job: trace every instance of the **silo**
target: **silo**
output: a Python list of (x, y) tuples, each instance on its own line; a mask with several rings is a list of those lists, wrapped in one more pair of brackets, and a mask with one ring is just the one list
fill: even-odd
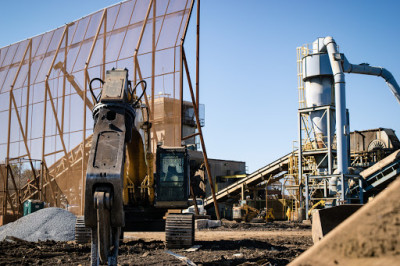
[[(326, 52), (322, 52), (319, 50), (321, 39), (323, 42), (323, 38), (319, 38), (313, 44), (313, 48), (309, 54), (302, 58), (303, 69), (303, 78), (305, 89), (306, 108), (313, 108), (330, 105), (334, 105), (334, 97), (333, 78), (332, 71), (328, 55)], [(316, 148), (327, 148), (328, 134), (327, 115), (325, 110), (314, 110), (310, 112), (310, 118), (312, 122), (312, 127), (315, 135), (316, 143)], [(334, 134), (335, 124), (334, 119), (330, 119), (331, 123), (330, 127), (331, 137), (332, 138)]]

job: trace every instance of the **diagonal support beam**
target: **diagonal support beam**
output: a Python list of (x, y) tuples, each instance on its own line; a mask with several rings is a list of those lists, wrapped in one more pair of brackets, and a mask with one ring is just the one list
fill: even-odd
[[(143, 80), (140, 67), (138, 63), (137, 59), (136, 57), (137, 72), (140, 80)], [(153, 135), (154, 138), (156, 143), (158, 143), (158, 137), (156, 133), (155, 127), (152, 127)], [(149, 107), (149, 100), (148, 102), (148, 99), (146, 91), (144, 94), (145, 101), (147, 106)], [(141, 82), (142, 89), (143, 91), (144, 87), (143, 82), (142, 84)], [(153, 111), (149, 109), (149, 113), (151, 114), (152, 112)], [(136, 74), (135, 75), (136, 77)]]
[[(87, 98), (88, 85), (90, 84), (90, 79), (88, 69), (94, 49), (100, 33), (102, 24), (104, 29), (103, 42), (103, 79), (105, 76), (105, 69), (106, 47), (106, 37), (107, 29), (106, 31), (107, 19), (107, 8), (105, 8), (102, 14), (101, 20), (100, 21), (94, 38), (86, 62), (85, 60), (84, 75), (84, 85), (83, 100), (86, 104)], [(85, 213), (84, 212), (84, 193), (86, 184), (85, 182), (86, 172), (85, 174), (86, 155), (85, 151), (86, 141), (86, 119), (87, 109), (85, 106), (83, 109), (83, 122), (82, 151), (81, 149), (82, 155), (82, 165), (81, 180), (82, 184), (81, 203), (81, 214)], [(97, 101), (94, 98), (93, 101)], [(89, 109), (92, 110), (93, 108)]]
[[(11, 118), (12, 102), (14, 105), (14, 110), (17, 115), (18, 123), (19, 121), (20, 130), (23, 136), (23, 139), (27, 155), (30, 161), (30, 165), (35, 178), (35, 181), (38, 185), (38, 181), (36, 177), (36, 172), (34, 167), (32, 163), (32, 160), (30, 152), (27, 141), (27, 126), (23, 128), (17, 106), (14, 96), (13, 92), (15, 84), (18, 78), (19, 74), (28, 52), (29, 50), (29, 67), (28, 80), (30, 80), (30, 67), (31, 61), (32, 43), (32, 39), (30, 39), (25, 50), (17, 71), (15, 75), (10, 89), (9, 104), (9, 126), (8, 130), (7, 153), (7, 167), (9, 164), (10, 143), (11, 129)], [(8, 181), (6, 185), (5, 189), (8, 189)], [(28, 92), (29, 94), (29, 88), (30, 84), (28, 84)], [(26, 118), (26, 126), (28, 121), (28, 118)], [(28, 103), (27, 101), (27, 113), (28, 111)]]
[[(138, 60), (137, 55), (138, 57), (138, 52), (141, 45), (141, 42), (145, 31), (151, 8), (153, 4), (153, 0), (151, 0), (148, 7), (145, 18), (143, 22), (142, 28), (139, 37), (133, 56), (135, 69), (134, 72), (134, 84), (136, 84), (136, 73), (138, 73), (140, 81), (141, 79), (142, 81), (142, 77)], [(146, 92), (144, 92), (145, 101), (147, 106), (148, 106), (150, 117), (152, 117), (152, 114), (153, 110), (151, 110)], [(143, 90), (144, 88), (143, 82), (141, 85)]]
[(12, 170), (9, 164), (8, 166), (10, 175), (15, 191), (16, 191), (15, 195), (17, 204), (18, 204), (16, 209), (17, 209), (19, 213), (20, 208), (21, 209), (20, 207), (22, 207), (22, 204), (20, 196), (20, 192), (18, 187), (15, 181), (15, 178)]
[[(31, 41), (33, 40), (30, 40), (26, 48), (23, 56), (21, 60), (17, 71), (15, 75), (10, 89), (9, 104), (8, 117), (9, 115), (8, 124), (8, 131), (7, 150), (7, 165), (9, 164), (10, 150), (11, 127), (11, 112), (12, 108), (11, 107), (12, 103), (13, 91), (16, 81), (18, 77), (24, 61), (27, 53), (31, 44)], [(17, 112), (17, 108), (15, 104), (15, 109)]]
[(92, 110), (94, 106), (92, 102), (88, 99), (86, 97), (86, 102), (84, 99), (84, 92), (76, 82), (74, 76), (68, 73), (65, 68), (64, 64), (61, 61), (54, 65), (54, 69), (58, 70), (59, 68), (66, 78), (70, 83), (82, 100), (84, 100), (86, 107)]
[(70, 159), (68, 156), (64, 139), (63, 131), (58, 120), (57, 111), (55, 107), (49, 84), (49, 78), (62, 44), (68, 30), (70, 24), (66, 24), (64, 28), (63, 34), (62, 34), (55, 52), (51, 63), (45, 79), (45, 86), (44, 105), (43, 122), (42, 145), (42, 163), (41, 180), (41, 184), (39, 189), (43, 195), (44, 168), (46, 164), (45, 155), (46, 130), (46, 123), (47, 103), (47, 99), (49, 95), (51, 106), (56, 124), (57, 129), (59, 133), (59, 138), (60, 138), (67, 164), (67, 167), (70, 168)]
[(215, 191), (211, 174), (210, 167), (206, 150), (206, 148), (204, 140), (200, 123), (199, 115), (198, 110), (198, 106), (196, 105), (196, 101), (194, 93), (190, 76), (189, 69), (187, 64), (186, 57), (183, 46), (182, 48), (182, 57), (184, 64), (185, 69), (188, 83), (189, 87), (196, 120), (197, 129), (199, 134), (203, 153), (204, 161), (210, 186), (212, 193), (213, 200), (216, 214), (218, 220), (220, 220), (220, 216), (219, 212), (218, 203), (215, 195)]
[[(45, 87), (47, 91), (52, 109), (54, 117), (56, 124), (57, 129), (59, 133), (62, 146), (63, 147), (64, 155), (66, 155), (68, 154), (66, 148), (66, 146), (64, 140), (63, 132), (61, 129), (61, 128), (57, 115), (57, 111), (55, 107), (54, 100), (52, 96), (50, 88), (48, 82), (46, 82)], [(68, 165), (69, 164), (69, 160), (67, 160)]]

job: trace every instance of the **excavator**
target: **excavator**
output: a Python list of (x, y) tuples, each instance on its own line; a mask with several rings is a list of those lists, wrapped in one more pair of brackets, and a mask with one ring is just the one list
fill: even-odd
[[(193, 245), (194, 237), (194, 215), (190, 213), (178, 213), (168, 214), (168, 209), (181, 210), (189, 206), (191, 163), (187, 147), (174, 147), (158, 146), (156, 153), (156, 171), (154, 176), (154, 156), (151, 151), (150, 142), (151, 137), (148, 107), (141, 102), (146, 89), (146, 81), (140, 81), (133, 89), (128, 77), (128, 69), (114, 69), (106, 71), (105, 81), (98, 78), (91, 80), (89, 88), (96, 103), (93, 109), (94, 129), (91, 149), (88, 160), (85, 188), (84, 225), (91, 229), (91, 265), (107, 264), (112, 265), (117, 265), (117, 260), (119, 243), (123, 230), (138, 229), (164, 222), (166, 234), (166, 246), (170, 248), (187, 247)], [(96, 81), (102, 83), (102, 89), (99, 95), (95, 96), (91, 84)], [(135, 91), (140, 83), (142, 87), (142, 92), (139, 97)]]

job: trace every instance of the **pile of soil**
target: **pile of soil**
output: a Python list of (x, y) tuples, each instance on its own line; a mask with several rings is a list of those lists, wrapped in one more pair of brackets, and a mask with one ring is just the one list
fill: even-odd
[(222, 226), (217, 228), (201, 229), (202, 230), (225, 230), (229, 231), (240, 230), (263, 231), (290, 231), (307, 230), (311, 230), (311, 224), (307, 224), (292, 222), (282, 221), (278, 221), (262, 223), (238, 223), (234, 221), (230, 221), (222, 218)]

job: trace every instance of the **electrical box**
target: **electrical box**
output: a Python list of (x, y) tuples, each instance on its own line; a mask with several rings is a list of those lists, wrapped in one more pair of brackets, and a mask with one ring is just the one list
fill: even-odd
[(23, 205), (23, 215), (25, 216), (39, 210), (44, 208), (44, 202), (42, 201), (36, 200), (32, 200), (28, 199), (30, 200), (26, 200)]

